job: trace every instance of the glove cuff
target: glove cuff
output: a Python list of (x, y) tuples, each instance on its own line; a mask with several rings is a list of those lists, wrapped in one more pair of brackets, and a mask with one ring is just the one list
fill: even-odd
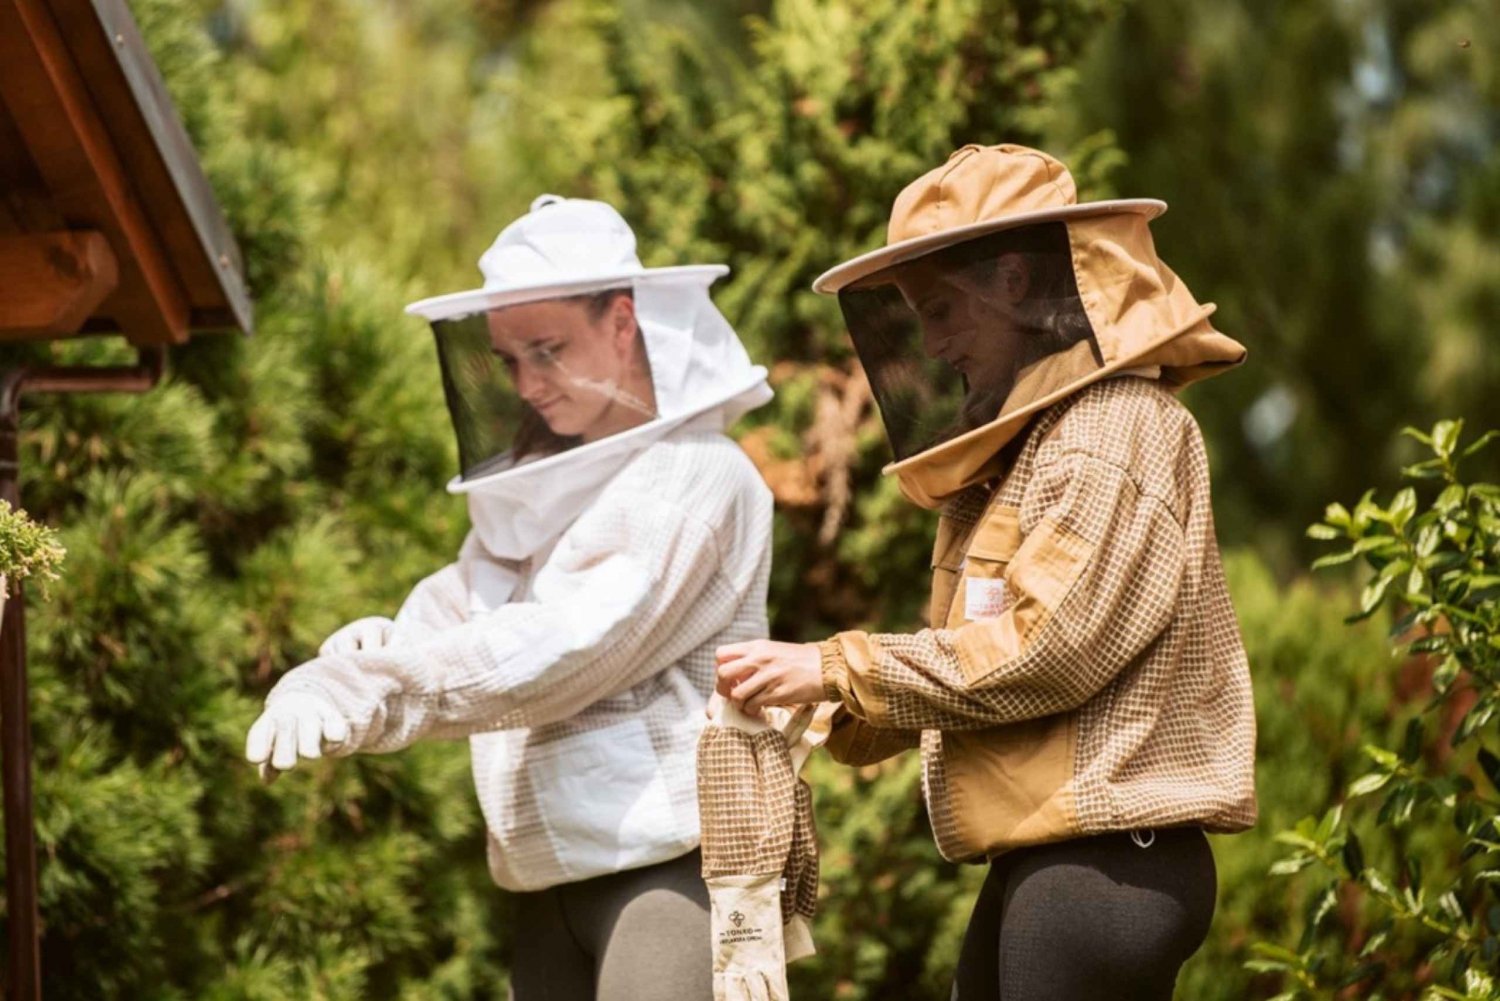
[(799, 913), (794, 915), (783, 927), (785, 958), (787, 964), (816, 955), (816, 949), (812, 935), (809, 920)]

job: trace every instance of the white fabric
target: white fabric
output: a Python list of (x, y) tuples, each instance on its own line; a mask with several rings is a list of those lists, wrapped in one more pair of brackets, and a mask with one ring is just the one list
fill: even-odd
[(299, 759), (316, 759), (348, 739), (348, 727), (343, 716), (329, 700), (315, 693), (291, 693), (275, 702), (268, 701), (266, 708), (247, 733), (246, 759), (259, 767), (262, 779), (272, 781), (278, 772), (292, 769)]
[(359, 619), (342, 627), (329, 636), (320, 647), (319, 654), (325, 656), (332, 654), (346, 653), (361, 649), (374, 649), (387, 645), (395, 625), (394, 620), (381, 616), (372, 616)]
[(770, 564), (771, 496), (752, 464), (731, 440), (713, 431), (680, 427), (640, 452), (608, 482), (545, 556), (525, 564), (495, 559), (473, 535), (456, 562), (421, 582), (398, 613), (391, 646), (319, 658), (287, 674), (270, 694), (268, 706), (292, 695), (316, 695), (334, 705), (351, 730), (337, 754), (394, 750), (426, 736), (471, 737), (475, 779), (489, 831), (492, 875), (508, 890), (531, 890), (675, 858), (698, 844), (695, 747), (715, 678), (715, 647), (766, 635), (765, 596)]
[(706, 284), (729, 272), (725, 265), (694, 265), (645, 269), (638, 256), (635, 235), (616, 209), (604, 202), (543, 194), (532, 201), (529, 212), (505, 228), (478, 262), (483, 280), (481, 288), (419, 300), (407, 306), (405, 312), (434, 321), (539, 299), (587, 293), (624, 285), (693, 280)]
[(772, 398), (764, 367), (753, 365), (734, 331), (709, 297), (709, 287), (729, 270), (722, 265), (657, 269), (643, 269), (637, 256), (634, 232), (614, 208), (603, 202), (544, 195), (535, 200), (529, 213), (507, 226), (479, 261), (484, 289), (413, 303), (406, 311), (438, 320), (527, 301), (618, 287), (633, 289), (635, 313), (650, 366), (657, 416), (641, 426), (550, 456), (525, 462), (473, 479), (454, 478), (448, 490), (470, 495), (470, 516), (479, 541), (492, 558), (524, 561), (552, 543), (600, 489), (634, 455), (683, 425), (722, 431), (743, 414)]

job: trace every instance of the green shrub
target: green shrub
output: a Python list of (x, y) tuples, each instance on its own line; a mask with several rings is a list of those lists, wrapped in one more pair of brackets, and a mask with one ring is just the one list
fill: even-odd
[(1500, 996), (1495, 977), (1500, 961), (1500, 827), (1497, 823), (1500, 759), (1491, 748), (1500, 701), (1500, 485), (1463, 482), (1461, 465), (1500, 435), (1495, 431), (1462, 448), (1462, 422), (1444, 420), (1427, 433), (1406, 431), (1430, 450), (1432, 456), (1404, 470), (1416, 483), (1381, 506), (1370, 491), (1351, 510), (1334, 503), (1309, 533), (1315, 540), (1343, 540), (1346, 547), (1317, 561), (1317, 567), (1362, 562), (1370, 571), (1351, 622), (1393, 607), (1399, 616), (1388, 629), (1392, 642), (1409, 658), (1396, 662), (1422, 673), (1422, 700), (1411, 705), (1399, 734), (1366, 733), (1367, 771), (1346, 784), (1335, 805), (1320, 816), (1308, 816), (1277, 837), (1293, 851), (1270, 869), (1279, 876), (1302, 872), (1307, 901), (1299, 940), (1258, 943), (1250, 968), (1283, 977), (1284, 998), (1344, 996), (1349, 990), (1369, 998), (1423, 997), (1489, 1001)]

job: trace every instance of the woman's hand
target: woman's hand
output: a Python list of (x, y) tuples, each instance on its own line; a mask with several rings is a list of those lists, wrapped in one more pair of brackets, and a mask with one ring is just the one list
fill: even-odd
[(716, 652), (718, 682), (717, 691), (750, 715), (758, 716), (763, 707), (776, 705), (797, 705), (824, 701), (821, 653), (817, 645), (779, 642), (764, 639), (720, 646)]

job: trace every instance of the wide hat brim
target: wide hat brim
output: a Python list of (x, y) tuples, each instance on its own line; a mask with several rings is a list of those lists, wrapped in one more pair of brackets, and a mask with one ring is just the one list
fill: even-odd
[(674, 282), (701, 281), (707, 284), (730, 273), (727, 265), (714, 264), (635, 269), (554, 281), (463, 291), (422, 299), (407, 305), (404, 312), (433, 321), (439, 321), (533, 301), (585, 294), (647, 283), (667, 284)]
[(1153, 219), (1167, 211), (1167, 203), (1157, 199), (1112, 199), (1011, 214), (904, 240), (861, 255), (828, 270), (815, 280), (812, 287), (817, 293), (834, 294), (863, 279), (887, 268), (962, 242), (1000, 231), (1040, 223), (1113, 214), (1138, 214)]

